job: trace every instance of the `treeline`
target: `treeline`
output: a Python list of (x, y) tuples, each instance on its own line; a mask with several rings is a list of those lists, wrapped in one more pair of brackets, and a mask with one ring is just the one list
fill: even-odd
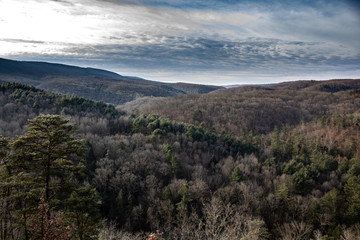
[[(112, 121), (111, 128), (115, 128), (116, 123), (121, 115), (125, 114), (116, 110), (114, 106), (103, 102), (97, 102), (72, 95), (64, 95), (51, 93), (26, 85), (18, 83), (5, 83), (0, 86), (0, 135), (5, 136), (11, 136), (20, 135), (24, 133), (26, 129), (27, 120), (34, 118), (41, 113), (46, 114), (59, 114), (71, 117), (72, 121), (79, 125), (92, 119), (95, 125), (105, 121)], [(102, 129), (98, 131), (107, 133), (106, 129)]]
[[(45, 235), (33, 227), (38, 220), (54, 216), (57, 226), (49, 229), (68, 229), (63, 231), (69, 239), (82, 239), (74, 218), (76, 211), (93, 218), (85, 227), (93, 226), (91, 235), (83, 239), (144, 239), (151, 234), (159, 239), (356, 239), (360, 236), (360, 134), (360, 115), (348, 107), (345, 114), (326, 114), (312, 121), (288, 125), (279, 125), (267, 134), (257, 135), (248, 131), (238, 136), (207, 126), (202, 112), (196, 111), (193, 117), (194, 124), (187, 124), (153, 115), (143, 115), (135, 113), (129, 116), (118, 113), (112, 115), (101, 111), (81, 109), (78, 102), (68, 106), (73, 115), (65, 115), (76, 128), (62, 117), (50, 115), (42, 115), (31, 121), (29, 127), (23, 127), (21, 134), (1, 128), (12, 139), (2, 138), (1, 172), (2, 176), (1, 195), (2, 227), (8, 233), (12, 231), (19, 234), (1, 239), (23, 239), (27, 232), (29, 238)], [(46, 159), (42, 148), (48, 141), (29, 141), (36, 132), (35, 123), (43, 123), (47, 119), (58, 119), (53, 123), (61, 129), (70, 129), (62, 140), (75, 144), (59, 144), (60, 149), (65, 146), (74, 150), (70, 155), (57, 151), (54, 169), (46, 173), (40, 166)], [(10, 104), (29, 109), (32, 118), (38, 116), (28, 101), (21, 103), (10, 97), (13, 90), (3, 90), (2, 105)], [(353, 107), (358, 102), (342, 92), (333, 105), (327, 105), (328, 110), (341, 104)], [(47, 104), (46, 98), (38, 97), (35, 89), (30, 93), (41, 99), (40, 112), (61, 113), (53, 104)], [(20, 126), (24, 117), (10, 119)], [(9, 119), (7, 115), (0, 115), (4, 124)], [(20, 210), (25, 202), (30, 211)], [(28, 176), (29, 183), (22, 182), (22, 176)], [(8, 114), (17, 115), (15, 106)], [(99, 221), (99, 211), (104, 222)], [(77, 139), (85, 139), (81, 144)], [(29, 147), (30, 142), (35, 146)]]

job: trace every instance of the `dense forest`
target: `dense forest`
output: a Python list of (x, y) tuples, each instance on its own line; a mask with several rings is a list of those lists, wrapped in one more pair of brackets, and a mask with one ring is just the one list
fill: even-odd
[(17, 83), (5, 83), (0, 86), (0, 189), (0, 239), (176, 239), (348, 239), (360, 239), (360, 122), (358, 80), (331, 82), (300, 82), (268, 86), (246, 87), (219, 91), (203, 95), (189, 95), (152, 101), (145, 107), (128, 113), (103, 102), (96, 102), (75, 96), (55, 94)]
[(209, 94), (199, 95), (185, 95), (172, 98), (165, 98), (150, 102), (138, 108), (145, 114), (155, 114), (178, 121), (189, 123), (204, 123), (207, 128), (215, 128), (219, 131), (225, 131), (229, 133), (233, 133), (238, 136), (245, 134), (251, 131), (255, 134), (266, 134), (273, 130), (275, 126), (290, 125), (294, 126), (303, 121), (307, 122), (324, 115), (343, 114), (350, 114), (356, 111), (360, 108), (360, 100), (359, 96), (360, 80), (342, 80), (320, 81), (303, 81), (283, 83), (273, 85), (253, 86), (246, 86), (242, 87), (216, 91)]

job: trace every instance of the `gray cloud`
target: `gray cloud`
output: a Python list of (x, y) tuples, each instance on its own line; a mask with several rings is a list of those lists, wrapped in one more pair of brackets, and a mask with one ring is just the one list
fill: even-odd
[(52, 0), (50, 1), (57, 2), (69, 5), (74, 6), (74, 5), (71, 1), (61, 0)]
[(28, 43), (39, 44), (43, 44), (46, 42), (42, 41), (31, 40), (21, 39), (14, 39), (4, 38), (0, 38), (0, 41), (12, 43)]
[[(47, 5), (58, 18), (54, 23), (63, 30), (44, 35), (40, 25), (32, 24), (39, 34), (24, 38), (10, 28), (0, 41), (17, 50), (6, 56), (30, 60), (42, 60), (99, 67), (117, 71), (122, 74), (123, 70), (130, 70), (134, 72), (168, 72), (168, 76), (175, 76), (170, 72), (176, 73), (195, 72), (200, 76), (209, 73), (219, 78), (227, 74), (234, 79), (238, 76), (269, 75), (276, 76), (282, 75), (297, 76), (304, 74), (315, 74), (321, 72), (359, 72), (360, 60), (360, 19), (349, 3), (332, 0), (326, 1), (286, 1), (214, 0), (210, 1), (190, 0), (135, 0), (87, 0), (68, 2), (64, 0), (51, 0), (62, 7), (53, 9)], [(54, 30), (53, 25), (46, 25), (47, 29)], [(39, 3), (46, 3), (46, 0), (33, 0)], [(23, 52), (31, 48), (32, 52)]]
[(301, 72), (311, 70), (332, 69), (356, 69), (360, 60), (360, 55), (339, 55), (328, 52), (328, 47), (320, 42), (286, 41), (275, 39), (271, 39), (251, 38), (240, 41), (228, 41), (200, 38), (192, 38), (174, 37), (168, 38), (161, 43), (153, 44), (131, 45), (115, 45), (69, 46), (66, 51), (66, 59), (76, 58), (80, 61), (86, 61), (100, 64), (104, 64), (119, 69), (120, 73), (122, 68), (143, 69), (158, 71), (166, 69), (176, 71), (184, 70), (197, 71), (250, 71), (261, 73), (272, 73), (285, 70), (291, 72)]

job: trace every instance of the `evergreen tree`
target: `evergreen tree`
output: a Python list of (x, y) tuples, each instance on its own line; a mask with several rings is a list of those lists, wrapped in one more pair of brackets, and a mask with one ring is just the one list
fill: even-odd
[(12, 223), (10, 213), (11, 208), (11, 204), (9, 200), (10, 190), (9, 186), (6, 184), (9, 177), (9, 171), (7, 165), (8, 165), (9, 149), (10, 139), (0, 136), (0, 239), (7, 239), (10, 234), (10, 231)]
[(358, 222), (360, 221), (360, 186), (359, 184), (360, 176), (351, 176), (347, 181), (344, 187), (344, 189), (346, 200), (346, 212), (345, 214), (349, 223), (353, 223)]
[(43, 189), (45, 202), (55, 201), (63, 198), (64, 193), (69, 193), (74, 187), (73, 181), (75, 176), (83, 166), (82, 146), (81, 141), (75, 139), (74, 134), (75, 126), (67, 123), (69, 122), (58, 115), (41, 115), (38, 117), (29, 121), (29, 128), (25, 135), (18, 138), (14, 143), (15, 157), (18, 162), (25, 161), (21, 163), (26, 165), (25, 171), (32, 175), (34, 181), (39, 188)]
[[(50, 227), (53, 219), (58, 219), (57, 211), (64, 212), (64, 223), (71, 225), (73, 230), (72, 239), (93, 239), (97, 234), (100, 221), (98, 206), (99, 202), (96, 196), (95, 189), (89, 186), (82, 186), (82, 174), (84, 169), (83, 146), (81, 141), (75, 138), (75, 126), (70, 124), (63, 117), (56, 115), (42, 115), (30, 121), (29, 128), (25, 135), (18, 138), (11, 144), (11, 151), (7, 161), (1, 161), (1, 175), (2, 181), (7, 188), (8, 195), (0, 198), (14, 203), (10, 215), (16, 218), (15, 222), (22, 227), (16, 232), (23, 232), (21, 239), (47, 239), (55, 233), (56, 227)], [(33, 224), (34, 220), (33, 216), (42, 216), (46, 214), (45, 219), (48, 224), (45, 232), (43, 226), (39, 229)], [(5, 146), (5, 140), (1, 138), (1, 146)], [(47, 206), (48, 211), (44, 211), (40, 206)], [(1, 187), (2, 194), (5, 188)], [(5, 155), (1, 150), (1, 156)], [(38, 201), (42, 199), (42, 204)]]
[(76, 239), (85, 240), (97, 239), (97, 235), (100, 227), (100, 217), (98, 209), (101, 202), (100, 202), (96, 192), (95, 188), (90, 185), (85, 185), (75, 190), (66, 201), (66, 217), (68, 222), (74, 224), (73, 230), (74, 228), (73, 235)]
[(239, 167), (236, 167), (232, 172), (231, 176), (231, 180), (235, 182), (240, 182), (242, 179), (242, 173)]

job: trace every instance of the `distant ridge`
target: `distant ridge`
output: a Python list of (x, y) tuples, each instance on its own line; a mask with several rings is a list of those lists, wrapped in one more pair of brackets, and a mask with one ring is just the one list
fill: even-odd
[(300, 123), (301, 121), (306, 122), (328, 115), (359, 113), (360, 105), (360, 79), (338, 79), (321, 81), (307, 80), (277, 83), (278, 84), (246, 85), (238, 87), (223, 89), (208, 94), (183, 96), (175, 98), (164, 98), (155, 100), (143, 105), (139, 111), (144, 114), (153, 114), (176, 121), (194, 124), (202, 124), (210, 129), (214, 127), (221, 131), (225, 131), (233, 133), (237, 136), (242, 136), (251, 132), (255, 134), (266, 134), (272, 131), (276, 127), (280, 128), (285, 125), (290, 125), (294, 126)]
[(245, 85), (247, 84), (234, 84), (232, 85), (223, 85), (224, 88), (233, 88), (240, 87)]
[(92, 76), (90, 75), (113, 77), (121, 77), (121, 76), (113, 72), (108, 71), (100, 69), (90, 68), (86, 68), (68, 65), (63, 64), (43, 62), (31, 61), (19, 61), (11, 60), (0, 58), (0, 73), (5, 74), (18, 74), (26, 76), (39, 77), (43, 77), (50, 74), (74, 76)]
[(110, 71), (100, 69), (80, 67), (55, 63), (28, 61), (18, 61), (0, 58), (0, 81), (13, 82), (19, 82), (31, 85), (49, 91), (65, 94), (72, 94), (95, 100), (100, 100), (117, 105), (131, 101), (137, 98), (146, 96), (163, 97), (175, 96), (190, 93), (206, 93), (223, 88), (218, 86), (213, 86), (182, 83), (165, 83), (147, 80), (136, 77), (129, 77), (120, 75)]

